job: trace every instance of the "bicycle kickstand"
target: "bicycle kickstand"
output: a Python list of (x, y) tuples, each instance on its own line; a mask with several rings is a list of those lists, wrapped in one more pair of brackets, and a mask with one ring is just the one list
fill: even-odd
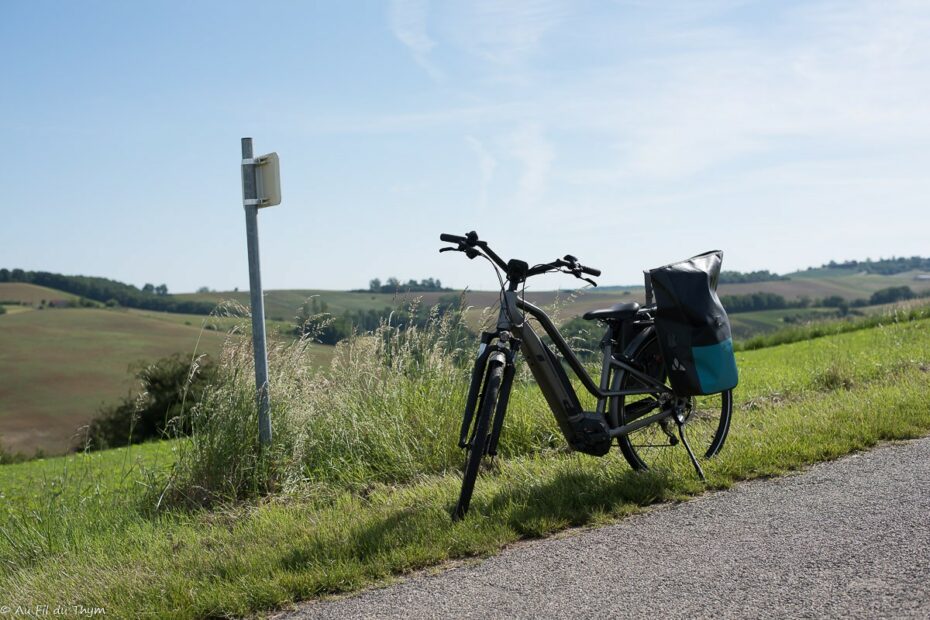
[(698, 475), (702, 482), (706, 482), (706, 477), (687, 440), (684, 427), (683, 420), (679, 420), (677, 414), (675, 417), (681, 441), (687, 451), (689, 457)]

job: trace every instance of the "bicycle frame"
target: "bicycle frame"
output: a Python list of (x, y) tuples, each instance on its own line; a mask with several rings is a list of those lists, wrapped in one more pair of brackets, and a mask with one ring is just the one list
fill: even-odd
[[(528, 365), (567, 440), (574, 446), (580, 424), (585, 422), (585, 417), (595, 416), (606, 423), (609, 439), (625, 435), (673, 415), (673, 409), (669, 407), (621, 426), (615, 415), (605, 415), (609, 399), (621, 396), (652, 394), (668, 394), (673, 401), (673, 395), (667, 386), (614, 355), (614, 341), (609, 334), (605, 338), (600, 381), (597, 385), (544, 311), (519, 297), (516, 291), (505, 289), (502, 293), (501, 308), (495, 331), (483, 333), (473, 373), (472, 387), (468, 396), (460, 437), (460, 446), (465, 447), (475, 407), (478, 401), (481, 378), (490, 359), (495, 358), (506, 364), (500, 399), (497, 406), (488, 454), (494, 456), (513, 381), (515, 359), (521, 347)], [(550, 338), (587, 391), (597, 399), (596, 412), (583, 411), (574, 388), (560, 362), (543, 342), (527, 320), (526, 315), (532, 316)], [(610, 383), (617, 370), (622, 370), (636, 377), (645, 387), (636, 389), (610, 390)], [(647, 325), (633, 339), (628, 348), (632, 351), (653, 329)]]
[[(648, 277), (646, 310), (635, 304), (618, 304), (614, 307), (589, 313), (585, 318), (597, 318), (608, 323), (600, 345), (603, 352), (600, 381), (596, 383), (544, 311), (521, 298), (517, 290), (531, 277), (554, 272), (569, 274), (597, 286), (590, 278), (602, 275), (599, 269), (586, 266), (570, 255), (532, 266), (520, 259), (502, 260), (474, 230), (464, 236), (442, 233), (439, 239), (454, 246), (441, 248), (439, 252), (460, 251), (470, 259), (484, 257), (494, 266), (501, 284), (500, 310), (494, 331), (482, 332), (462, 419), (459, 444), (466, 452), (461, 491), (452, 516), (456, 521), (467, 514), (483, 456), (495, 456), (515, 376), (515, 360), (522, 349), (530, 369), (571, 449), (593, 456), (606, 456), (616, 442), (628, 463), (636, 470), (650, 469), (639, 450), (682, 444), (700, 479), (707, 479), (687, 438), (685, 426), (698, 409), (693, 396), (678, 396), (662, 379), (667, 376), (656, 330)], [(707, 427), (713, 434), (700, 439), (703, 456), (710, 458), (720, 451), (726, 436), (732, 409), (732, 393), (728, 389), (722, 393), (718, 418), (711, 409), (705, 417), (717, 427)], [(587, 392), (596, 399), (596, 411), (585, 411), (556, 350)], [(652, 439), (635, 445), (630, 434), (656, 423), (660, 446)], [(535, 319), (555, 346), (545, 346), (528, 319)], [(627, 396), (647, 396), (628, 404)], [(677, 439), (670, 430), (672, 420), (677, 427)]]

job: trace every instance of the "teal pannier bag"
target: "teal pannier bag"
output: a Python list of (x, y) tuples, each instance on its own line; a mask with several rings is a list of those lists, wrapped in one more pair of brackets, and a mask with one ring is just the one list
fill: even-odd
[(723, 256), (722, 251), (711, 251), (686, 260), (647, 271), (648, 281), (656, 302), (655, 326), (672, 389), (678, 397), (712, 394), (732, 389), (738, 384), (738, 376), (729, 321), (716, 292)]

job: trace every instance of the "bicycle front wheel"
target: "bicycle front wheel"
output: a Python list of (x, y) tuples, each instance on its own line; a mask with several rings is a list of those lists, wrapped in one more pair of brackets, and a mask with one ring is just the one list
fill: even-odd
[(453, 519), (458, 520), (464, 517), (468, 510), (482, 459), (486, 453), (489, 443), (491, 422), (497, 403), (503, 375), (504, 363), (500, 360), (491, 360), (488, 364), (483, 392), (481, 398), (477, 418), (474, 423), (472, 435), (466, 447), (466, 459), (463, 475), (463, 481), (459, 499), (453, 514)]
[[(710, 458), (719, 453), (727, 437), (732, 413), (732, 390), (716, 394), (691, 397), (686, 408), (687, 413), (684, 423), (685, 434), (696, 456)], [(632, 467), (638, 470), (673, 467), (678, 463), (691, 465), (686, 450), (679, 444), (676, 423), (669, 418), (618, 438), (620, 450)], [(639, 418), (659, 411), (658, 392), (642, 395), (616, 397), (612, 406), (616, 407), (617, 419), (621, 425), (630, 423)], [(645, 369), (646, 373), (664, 383), (667, 379), (667, 372), (656, 335), (652, 333), (633, 354), (634, 365)], [(645, 384), (630, 373), (620, 371), (617, 384), (619, 390), (646, 388)]]

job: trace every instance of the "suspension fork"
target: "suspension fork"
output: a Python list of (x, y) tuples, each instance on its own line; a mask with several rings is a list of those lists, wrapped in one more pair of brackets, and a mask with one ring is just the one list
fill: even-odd
[(520, 347), (521, 341), (516, 338), (511, 338), (511, 346), (507, 353), (506, 363), (498, 400), (496, 407), (494, 420), (489, 444), (487, 454), (490, 456), (496, 456), (498, 443), (504, 419), (508, 405), (515, 372), (515, 360)]
[(469, 433), (479, 399), (488, 358), (492, 350), (489, 345), (495, 334), (491, 332), (483, 332), (480, 341), (479, 352), (474, 364), (469, 391), (467, 397), (460, 433), (459, 447), (464, 448), (468, 445)]

